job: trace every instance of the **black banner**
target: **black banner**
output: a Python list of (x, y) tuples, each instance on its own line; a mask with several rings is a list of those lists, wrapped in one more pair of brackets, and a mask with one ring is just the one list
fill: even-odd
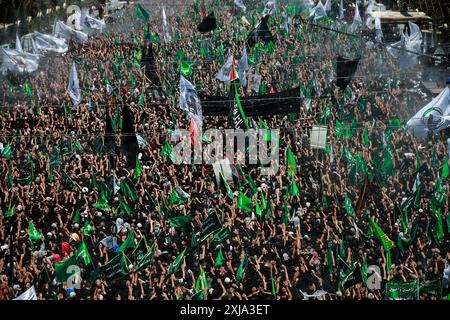
[(340, 56), (338, 56), (337, 61), (337, 66), (336, 70), (337, 76), (337, 81), (336, 85), (340, 88), (340, 90), (344, 91), (353, 78), (354, 75), (357, 69), (360, 59), (352, 60), (346, 59)]
[(128, 162), (130, 166), (135, 166), (136, 160), (136, 156), (139, 150), (138, 143), (135, 131), (134, 120), (130, 113), (128, 106), (124, 103), (123, 110), (122, 132), (121, 141), (121, 148), (123, 153), (127, 156)]
[(209, 236), (213, 233), (220, 229), (221, 229), (222, 226), (217, 214), (214, 210), (211, 210), (210, 214), (208, 216), (205, 220), (202, 225), (202, 228), (200, 234), (200, 241), (203, 241)]
[[(245, 97), (241, 97), (240, 101), (246, 116), (260, 116), (295, 113), (298, 112), (301, 104), (300, 89), (298, 86), (278, 93), (253, 96)], [(215, 96), (207, 96), (199, 92), (199, 98), (200, 96), (204, 116), (230, 116), (230, 103), (234, 101), (229, 97)]]
[(158, 73), (157, 75), (156, 62), (153, 51), (153, 45), (151, 40), (148, 34), (148, 36), (145, 41), (145, 44), (143, 48), (143, 54), (141, 59), (141, 63), (145, 68), (145, 76), (152, 81), (155, 86), (160, 86), (161, 82)]
[(214, 12), (211, 12), (209, 15), (204, 18), (200, 24), (198, 24), (197, 29), (200, 33), (207, 33), (217, 28), (217, 23), (215, 15), (214, 17)]
[(260, 39), (266, 44), (272, 41), (273, 43), (274, 39), (273, 36), (270, 31), (268, 26), (267, 23), (266, 19), (268, 19), (268, 15), (266, 18), (262, 18), (259, 25), (255, 28), (248, 34), (246, 42), (249, 48), (252, 48), (258, 41)]

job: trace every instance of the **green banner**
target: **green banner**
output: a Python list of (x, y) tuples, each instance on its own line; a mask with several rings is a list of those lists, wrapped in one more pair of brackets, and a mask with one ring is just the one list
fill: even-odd
[(416, 280), (409, 282), (404, 283), (388, 282), (386, 285), (385, 296), (385, 300), (419, 300), (419, 281), (417, 278)]

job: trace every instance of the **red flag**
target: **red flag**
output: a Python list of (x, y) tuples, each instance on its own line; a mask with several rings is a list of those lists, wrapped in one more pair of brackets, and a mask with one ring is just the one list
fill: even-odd
[(194, 146), (198, 144), (197, 143), (200, 141), (198, 140), (199, 130), (197, 124), (194, 119), (192, 116), (190, 124), (190, 128), (189, 128), (191, 140)]
[(233, 55), (233, 64), (232, 69), (230, 75), (230, 82), (232, 82), (237, 79), (239, 78), (237, 71), (236, 73), (237, 64)]

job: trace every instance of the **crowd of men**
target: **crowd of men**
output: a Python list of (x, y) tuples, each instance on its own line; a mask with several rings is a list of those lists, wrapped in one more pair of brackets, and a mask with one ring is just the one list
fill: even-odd
[[(262, 75), (258, 93), (239, 87), (239, 97), (279, 92), (299, 85), (304, 99), (293, 114), (256, 117), (255, 122), (280, 130), (280, 170), (273, 176), (262, 175), (259, 166), (242, 163), (237, 166), (238, 176), (228, 183), (232, 196), (222, 182), (218, 185), (212, 165), (174, 164), (163, 151), (174, 129), (191, 126), (186, 114), (179, 106), (180, 60), (186, 61), (191, 70), (187, 77), (199, 93), (215, 96), (229, 96), (230, 86), (214, 78), (230, 54), (240, 59), (247, 35), (260, 20), (261, 11), (249, 7), (245, 13), (230, 1), (216, 1), (216, 5), (181, 4), (165, 8), (172, 42), (164, 43), (160, 6), (148, 7), (149, 24), (136, 17), (136, 5), (128, 5), (108, 25), (108, 29), (82, 44), (71, 43), (67, 55), (51, 54), (38, 72), (25, 76), (7, 76), (0, 84), (2, 107), (0, 114), (0, 140), (3, 149), (0, 164), (0, 299), (10, 300), (33, 286), (38, 299), (140, 300), (168, 299), (305, 299), (316, 292), (319, 299), (385, 299), (385, 283), (408, 283), (418, 279), (421, 285), (438, 282), (441, 290), (420, 290), (420, 299), (439, 299), (448, 293), (449, 247), (449, 179), (443, 176), (448, 158), (446, 131), (419, 141), (404, 128), (407, 120), (432, 98), (419, 93), (421, 65), (402, 71), (383, 45), (367, 44), (360, 31), (354, 36), (333, 18), (312, 24), (300, 11), (291, 11), (280, 5), (267, 21), (275, 42), (249, 49), (249, 74)], [(116, 147), (121, 144), (125, 105), (137, 133), (143, 138), (136, 166), (119, 147), (107, 151), (105, 133), (111, 125)], [(335, 66), (337, 54), (352, 59), (361, 57), (358, 69), (345, 91), (337, 89)], [(144, 40), (151, 38), (159, 85), (149, 78), (140, 62)], [(83, 99), (76, 108), (66, 91), (71, 63), (76, 64)], [(312, 125), (328, 125), (327, 149), (312, 149), (309, 144)], [(196, 31), (197, 23), (213, 9), (219, 28), (203, 36)], [(60, 269), (73, 255), (79, 269), (72, 289)], [(204, 116), (202, 129), (230, 127), (226, 117)], [(221, 227), (202, 240), (204, 221), (215, 213)], [(445, 191), (444, 203), (435, 206), (437, 180)], [(242, 193), (252, 200), (252, 210), (243, 210), (238, 202)], [(109, 279), (107, 267), (112, 261), (121, 270)], [(295, 165), (284, 156), (288, 148), (294, 156)], [(190, 196), (174, 200), (181, 190)], [(351, 24), (351, 9), (345, 19)], [(190, 218), (179, 224), (181, 215)], [(150, 255), (149, 263), (139, 264)], [(337, 26), (339, 32), (329, 31)]]

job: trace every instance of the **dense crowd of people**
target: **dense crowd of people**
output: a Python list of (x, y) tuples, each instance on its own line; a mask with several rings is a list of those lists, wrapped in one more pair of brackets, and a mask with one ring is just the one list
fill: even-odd
[[(13, 299), (33, 285), (39, 299), (146, 299), (189, 299), (198, 292), (198, 279), (207, 279), (200, 287), (204, 299), (301, 299), (320, 290), (328, 292), (319, 299), (383, 299), (386, 282), (406, 282), (419, 279), (421, 284), (436, 280), (442, 281), (442, 295), (448, 294), (449, 246), (449, 180), (442, 180), (446, 202), (439, 211), (432, 208), (434, 193), (448, 152), (446, 132), (417, 141), (405, 128), (406, 121), (432, 98), (419, 93), (421, 65), (402, 71), (383, 45), (367, 44), (361, 34), (350, 36), (345, 26), (332, 19), (314, 23), (328, 27), (313, 26), (305, 16), (280, 5), (267, 21), (276, 41), (270, 45), (259, 44), (248, 52), (250, 68), (248, 73), (262, 75), (259, 93), (238, 88), (241, 97), (282, 91), (300, 85), (304, 97), (295, 114), (260, 117), (270, 128), (280, 128), (280, 171), (272, 176), (261, 175), (260, 168), (242, 163), (239, 168), (242, 181), (228, 182), (235, 196), (231, 199), (222, 183), (218, 186), (212, 165), (174, 164), (161, 153), (175, 128), (189, 128), (189, 120), (179, 106), (180, 55), (192, 68), (190, 79), (199, 94), (227, 96), (231, 87), (214, 78), (230, 54), (241, 57), (247, 34), (260, 19), (261, 11), (249, 7), (246, 12), (218, 1), (216, 5), (181, 4), (165, 8), (172, 38), (170, 43), (164, 43), (160, 7), (149, 8), (150, 23), (146, 24), (136, 17), (136, 5), (126, 6), (108, 25), (108, 29), (82, 44), (71, 43), (69, 53), (47, 55), (45, 64), (35, 74), (7, 77), (1, 82), (0, 143), (11, 150), (10, 156), (0, 156), (0, 299)], [(112, 157), (100, 147), (110, 118), (116, 144), (120, 146), (123, 106), (128, 105), (136, 131), (147, 142), (140, 147), (141, 175), (118, 149)], [(55, 267), (77, 253), (84, 241), (93, 263), (81, 265), (81, 286), (73, 290), (56, 279)], [(335, 60), (337, 55), (361, 59), (353, 80), (343, 93), (336, 88)], [(343, 279), (348, 268), (368, 266), (379, 266), (381, 286), (370, 290), (363, 279), (348, 287)], [(122, 253), (118, 249), (131, 235), (135, 235), (124, 251), (130, 264), (122, 277), (107, 281), (100, 268)], [(146, 36), (152, 39), (160, 87), (148, 79), (140, 63), (142, 45)], [(213, 210), (231, 235), (221, 241), (212, 241), (214, 234), (202, 241), (199, 237), (203, 222)], [(264, 198), (268, 203), (259, 214), (238, 209), (238, 193), (250, 194), (250, 179), (257, 187), (253, 209)], [(76, 63), (83, 101), (75, 109), (66, 91), (71, 63)], [(137, 271), (134, 267), (140, 261), (132, 254), (143, 238), (156, 251), (150, 265)], [(311, 127), (318, 124), (328, 126), (327, 149), (320, 150), (309, 148)], [(195, 30), (204, 13), (214, 9), (219, 29), (202, 36)], [(229, 127), (226, 117), (204, 117), (203, 129)], [(369, 221), (374, 221), (395, 246), (388, 254)], [(178, 206), (170, 202), (174, 189), (179, 186), (191, 196)], [(176, 216), (192, 216), (187, 228), (173, 227), (168, 218)], [(297, 173), (292, 176), (284, 155), (289, 146), (295, 156)], [(440, 297), (421, 290), (420, 299), (440, 299)], [(441, 215), (443, 237), (437, 236), (437, 215)], [(30, 239), (31, 224), (44, 239)], [(125, 195), (123, 181), (130, 186), (136, 197)], [(106, 193), (109, 210), (97, 206)], [(357, 209), (362, 190), (368, 184), (370, 189)], [(348, 198), (356, 212), (352, 216), (344, 204)], [(174, 262), (184, 249), (186, 253), (174, 271)], [(420, 175), (420, 194), (415, 183), (418, 171)], [(122, 188), (116, 192), (110, 181)], [(25, 82), (31, 89), (31, 95), (26, 93)], [(104, 239), (114, 239), (111, 247)], [(415, 201), (407, 205), (412, 193)], [(335, 26), (342, 32), (330, 32)], [(293, 183), (299, 192), (292, 192)]]

